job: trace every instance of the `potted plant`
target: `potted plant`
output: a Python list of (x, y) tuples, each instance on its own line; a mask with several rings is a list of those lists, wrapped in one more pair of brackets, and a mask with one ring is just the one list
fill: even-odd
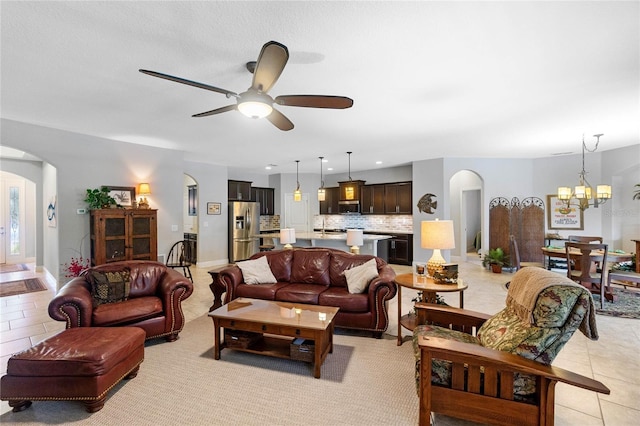
[(490, 249), (485, 255), (483, 259), (482, 264), (485, 268), (490, 265), (493, 272), (496, 273), (501, 273), (503, 266), (508, 264), (509, 260), (508, 255), (506, 255), (502, 248), (499, 247), (494, 249)]
[(108, 208), (112, 205), (115, 205), (116, 203), (115, 199), (109, 195), (109, 191), (107, 187), (102, 187), (99, 189), (86, 189), (86, 197), (84, 201), (88, 203), (90, 209), (95, 209)]

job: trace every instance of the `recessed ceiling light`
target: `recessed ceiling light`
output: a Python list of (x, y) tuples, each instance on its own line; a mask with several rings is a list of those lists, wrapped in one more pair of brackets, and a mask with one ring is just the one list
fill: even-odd
[(374, 164), (378, 165), (382, 164), (382, 161), (376, 161), (376, 163)]
[(327, 163), (329, 161), (326, 159), (322, 159), (323, 164), (324, 163)]
[(266, 166), (265, 167), (266, 170), (270, 170), (274, 167), (277, 167), (277, 165), (275, 164), (269, 164)]
[(333, 169), (334, 168), (330, 167), (326, 169), (329, 171), (332, 171)]

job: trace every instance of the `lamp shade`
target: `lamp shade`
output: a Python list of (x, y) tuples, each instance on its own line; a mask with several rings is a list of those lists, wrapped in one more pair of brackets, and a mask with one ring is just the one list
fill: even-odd
[(280, 242), (283, 244), (292, 244), (296, 242), (295, 232), (295, 228), (285, 228), (280, 230)]
[(150, 187), (149, 183), (140, 183), (139, 186), (139, 195), (143, 196), (145, 195), (149, 195), (151, 194)]
[(427, 249), (451, 249), (455, 248), (455, 243), (453, 221), (451, 220), (437, 220), (433, 221), (421, 221), (421, 247)]
[(359, 229), (348, 229), (347, 232), (347, 245), (350, 246), (362, 246), (363, 244), (363, 230)]

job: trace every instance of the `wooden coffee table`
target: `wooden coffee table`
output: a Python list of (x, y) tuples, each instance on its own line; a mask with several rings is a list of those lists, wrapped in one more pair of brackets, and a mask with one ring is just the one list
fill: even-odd
[[(246, 298), (237, 298), (207, 314), (213, 319), (214, 327), (214, 358), (219, 361), (221, 349), (226, 348), (281, 358), (291, 359), (291, 343), (295, 337), (314, 341), (314, 352), (313, 361), (315, 378), (320, 378), (321, 367), (328, 353), (333, 352), (333, 336), (334, 324), (333, 320), (339, 308), (333, 307), (261, 300)], [(258, 338), (246, 347), (232, 346), (225, 342), (221, 342), (221, 333), (223, 329), (255, 333), (259, 334)]]
[(398, 328), (397, 345), (400, 346), (403, 342), (401, 327), (405, 328), (412, 331), (415, 327), (416, 317), (411, 315), (402, 315), (402, 287), (418, 290), (422, 292), (422, 302), (431, 303), (436, 303), (436, 294), (439, 292), (459, 292), (459, 300), (460, 308), (464, 308), (464, 300), (463, 293), (468, 287), (460, 277), (457, 283), (453, 284), (437, 284), (429, 277), (410, 273), (397, 275), (395, 281), (398, 285)]

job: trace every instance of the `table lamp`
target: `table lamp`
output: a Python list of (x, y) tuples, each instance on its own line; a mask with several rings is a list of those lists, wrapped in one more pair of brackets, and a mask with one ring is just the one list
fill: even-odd
[(350, 252), (354, 254), (360, 254), (359, 246), (363, 246), (363, 230), (359, 229), (347, 229), (347, 240), (346, 244), (350, 246)]
[(146, 196), (151, 195), (150, 187), (149, 183), (140, 183), (139, 186), (139, 194), (141, 197), (138, 204), (138, 207), (142, 209), (148, 209), (149, 207), (149, 203)]
[(292, 244), (296, 242), (295, 232), (295, 228), (285, 228), (280, 230), (280, 240), (281, 244), (284, 244), (284, 249), (292, 249)]
[(433, 254), (427, 263), (427, 271), (429, 276), (433, 277), (435, 272), (441, 270), (446, 261), (442, 256), (440, 250), (445, 249), (451, 249), (455, 248), (455, 244), (453, 224), (452, 220), (436, 220), (432, 221), (421, 221), (421, 247), (427, 249), (433, 249)]

